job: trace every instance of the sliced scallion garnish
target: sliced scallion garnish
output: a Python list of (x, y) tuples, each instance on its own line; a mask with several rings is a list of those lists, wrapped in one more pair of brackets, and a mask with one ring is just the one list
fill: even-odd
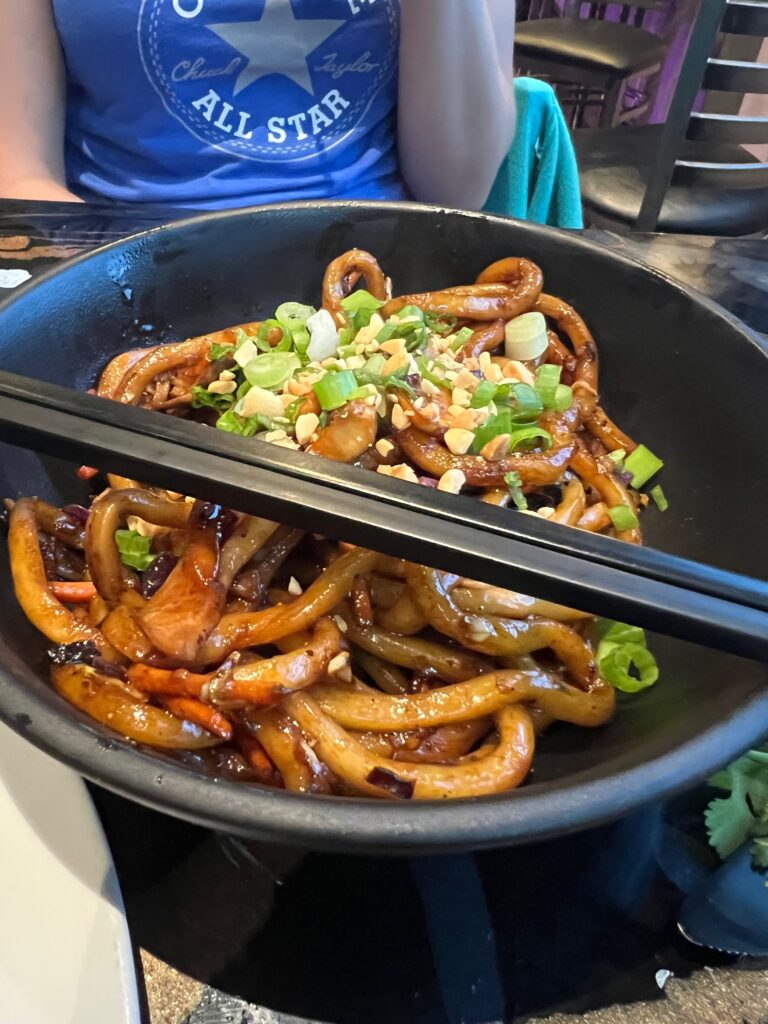
[(313, 389), (323, 411), (332, 411), (344, 405), (358, 389), (359, 385), (354, 373), (348, 369), (343, 371), (327, 373), (312, 385)]
[(528, 509), (528, 503), (522, 489), (522, 480), (519, 473), (515, 472), (505, 474), (504, 481), (508, 488), (513, 502), (518, 510), (525, 511)]
[(634, 511), (628, 507), (629, 506), (622, 505), (610, 507), (608, 513), (616, 530), (620, 532), (631, 530), (635, 528), (639, 525), (639, 521)]
[(664, 512), (669, 508), (669, 504), (662, 488), (660, 485), (656, 485), (649, 492), (659, 511)]
[(545, 363), (537, 369), (535, 376), (535, 388), (545, 408), (553, 408), (554, 406), (557, 388), (559, 386), (562, 369), (559, 365)]
[(150, 566), (157, 556), (151, 553), (151, 538), (143, 536), (135, 530), (119, 529), (115, 533), (115, 542), (123, 564), (140, 572), (144, 571)]
[(658, 472), (662, 469), (664, 462), (645, 446), (641, 444), (625, 459), (624, 470), (632, 475), (632, 486), (639, 489)]
[(274, 350), (262, 354), (251, 360), (244, 368), (244, 374), (248, 382), (253, 386), (270, 390), (278, 388), (291, 378), (293, 374), (301, 365), (300, 358), (294, 353)]
[(488, 406), (494, 399), (499, 389), (497, 384), (490, 381), (483, 380), (478, 385), (470, 401), (470, 408), (476, 409)]

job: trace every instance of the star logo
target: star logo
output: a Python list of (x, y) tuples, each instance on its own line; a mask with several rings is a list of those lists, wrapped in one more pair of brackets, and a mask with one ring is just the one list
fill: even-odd
[(309, 94), (315, 96), (307, 59), (321, 44), (347, 22), (340, 20), (296, 19), (290, 0), (266, 0), (261, 19), (253, 21), (212, 24), (206, 27), (244, 56), (248, 62), (237, 78), (233, 91), (235, 96), (266, 75), (280, 74), (290, 79)]

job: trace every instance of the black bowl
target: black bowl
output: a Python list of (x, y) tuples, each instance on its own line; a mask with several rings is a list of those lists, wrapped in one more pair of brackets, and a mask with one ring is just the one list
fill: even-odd
[[(583, 239), (523, 223), (407, 204), (300, 204), (204, 216), (136, 236), (74, 261), (17, 294), (0, 313), (0, 364), (2, 368), (86, 389), (108, 359), (128, 346), (184, 337), (269, 314), (281, 300), (317, 301), (326, 263), (354, 245), (374, 252), (401, 292), (469, 282), (488, 263), (506, 255), (526, 255), (543, 266), (547, 291), (571, 300), (591, 324), (601, 349), (603, 393), (609, 414), (666, 460), (664, 487), (672, 506), (664, 515), (651, 510), (643, 520), (648, 544), (752, 575), (767, 575), (763, 518), (768, 496), (764, 462), (768, 384), (768, 351), (747, 329), (723, 310), (664, 277)], [(5, 562), (2, 575), (4, 615), (0, 627), (0, 717), (28, 739), (98, 783), (157, 808), (221, 830), (312, 847), (385, 852), (474, 848), (524, 842), (592, 825), (696, 782), (768, 731), (768, 674), (764, 666), (662, 638), (652, 638), (663, 674), (655, 689), (622, 702), (613, 724), (595, 732), (560, 726), (541, 742), (530, 783), (513, 794), (471, 801), (398, 805), (359, 800), (298, 796), (254, 786), (219, 781), (120, 739), (64, 703), (47, 682), (43, 641), (16, 606)], [(0, 496), (38, 494), (62, 503), (83, 495), (70, 467), (4, 446), (0, 474)]]

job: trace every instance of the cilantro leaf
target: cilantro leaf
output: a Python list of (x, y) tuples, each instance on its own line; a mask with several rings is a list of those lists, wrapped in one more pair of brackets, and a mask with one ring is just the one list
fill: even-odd
[(382, 375), (361, 370), (353, 371), (358, 385), (363, 386), (370, 384), (374, 385), (377, 389), (386, 391), (394, 389), (402, 391), (410, 396), (415, 396), (416, 392), (414, 388), (407, 379), (408, 373), (408, 368), (404, 366), (393, 373), (386, 375)]
[(716, 850), (722, 859), (726, 859), (740, 847), (749, 837), (755, 822), (755, 818), (747, 802), (743, 776), (739, 775), (735, 778), (733, 789), (729, 797), (712, 800), (705, 812), (705, 821), (710, 843)]
[(754, 840), (751, 850), (755, 870), (768, 870), (768, 747), (748, 752), (725, 769), (713, 775), (709, 782), (711, 786), (726, 792), (728, 796), (712, 800), (706, 810), (705, 819), (710, 843), (724, 860), (750, 839)]
[(228, 410), (233, 403), (235, 399), (234, 395), (223, 395), (210, 392), (204, 387), (197, 385), (192, 388), (193, 401), (192, 402), (192, 408), (211, 408), (221, 412)]
[(222, 345), (214, 342), (211, 346), (208, 358), (210, 362), (215, 362), (219, 360), (233, 356), (235, 351), (235, 345)]

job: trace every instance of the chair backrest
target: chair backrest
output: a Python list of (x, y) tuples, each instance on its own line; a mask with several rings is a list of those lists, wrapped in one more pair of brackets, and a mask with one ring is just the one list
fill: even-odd
[(563, 16), (585, 19), (604, 19), (613, 16), (612, 20), (617, 20), (621, 23), (637, 27), (641, 26), (647, 13), (655, 11), (662, 11), (665, 7), (665, 0), (601, 0), (565, 0), (563, 7)]
[(686, 176), (708, 172), (717, 183), (739, 187), (754, 184), (758, 175), (764, 178), (768, 163), (757, 162), (742, 145), (768, 143), (768, 117), (715, 113), (693, 109), (700, 89), (721, 93), (768, 94), (768, 64), (716, 57), (728, 35), (768, 36), (768, 0), (702, 0), (692, 32), (655, 161), (650, 171), (642, 207), (635, 226), (640, 231), (655, 231), (666, 192), (676, 172), (684, 183)]
[(528, 18), (533, 20), (561, 13), (563, 17), (578, 19), (603, 19), (617, 13), (619, 22), (635, 26), (641, 26), (646, 13), (664, 10), (668, 0), (562, 0), (561, 4), (552, 0), (530, 0), (528, 11)]

